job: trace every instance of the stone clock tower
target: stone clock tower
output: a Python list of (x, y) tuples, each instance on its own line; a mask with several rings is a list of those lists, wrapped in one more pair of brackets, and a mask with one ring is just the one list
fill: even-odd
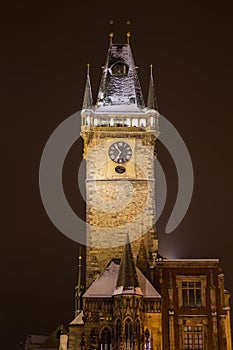
[(130, 48), (129, 41), (125, 44), (110, 44), (98, 94), (97, 102), (93, 104), (88, 66), (87, 78), (82, 111), (81, 135), (84, 141), (83, 155), (86, 161), (86, 234), (86, 268), (85, 289), (82, 279), (82, 255), (80, 250), (78, 269), (78, 281), (75, 290), (75, 318), (57, 329), (40, 344), (33, 342), (33, 336), (27, 339), (25, 350), (35, 348), (39, 350), (50, 349), (58, 350), (57, 340), (59, 337), (59, 350), (232, 350), (230, 308), (230, 295), (225, 286), (224, 276), (218, 259), (170, 259), (158, 254), (158, 241), (155, 226), (155, 182), (154, 163), (156, 155), (155, 148), (158, 131), (158, 119), (159, 115), (156, 103), (153, 76), (151, 71), (147, 103), (145, 107), (135, 65)]
[(81, 135), (84, 140), (84, 150), (83, 155), (86, 160), (86, 186), (87, 204), (86, 209), (87, 235), (86, 288), (92, 283), (106, 267), (112, 257), (119, 258), (121, 257), (127, 231), (132, 242), (132, 250), (135, 261), (147, 268), (144, 274), (148, 274), (148, 266), (154, 264), (157, 256), (158, 245), (155, 224), (155, 184), (154, 161), (156, 156), (155, 147), (158, 134), (158, 117), (152, 73), (152, 66), (147, 106), (145, 105), (135, 65), (129, 43), (129, 33), (128, 35), (128, 44), (114, 44), (110, 41), (106, 62), (104, 67), (96, 104), (93, 104), (88, 65), (86, 85), (81, 116), (82, 120)]

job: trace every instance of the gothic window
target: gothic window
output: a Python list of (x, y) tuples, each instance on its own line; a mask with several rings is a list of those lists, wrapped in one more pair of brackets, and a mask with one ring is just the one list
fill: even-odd
[(101, 334), (101, 350), (110, 350), (111, 348), (111, 332), (109, 328), (104, 328)]
[(186, 350), (202, 350), (204, 349), (203, 338), (203, 327), (201, 326), (196, 325), (194, 326), (184, 326), (183, 333), (183, 349)]
[(112, 74), (115, 75), (127, 75), (128, 73), (128, 67), (125, 63), (121, 62), (119, 62), (115, 63), (112, 67)]
[(132, 321), (129, 319), (128, 318), (125, 322), (125, 338), (126, 350), (132, 350), (133, 348), (133, 332)]
[(116, 323), (116, 346), (117, 350), (118, 348), (120, 349), (121, 333), (121, 321), (118, 319)]
[(146, 329), (144, 335), (144, 349), (146, 350), (150, 350), (151, 348), (151, 344), (150, 333), (148, 329)]
[(137, 320), (136, 327), (136, 348), (139, 350), (140, 350), (140, 339), (141, 335), (140, 328), (140, 322), (141, 321)]
[(201, 289), (201, 282), (199, 281), (184, 281), (186, 282), (182, 282), (182, 295), (183, 307), (193, 308), (197, 308), (202, 306)]

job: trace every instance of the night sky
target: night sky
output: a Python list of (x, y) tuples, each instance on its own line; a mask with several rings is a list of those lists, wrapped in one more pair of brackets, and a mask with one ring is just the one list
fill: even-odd
[[(158, 223), (161, 254), (172, 258), (219, 258), (226, 278), (226, 288), (233, 294), (232, 253), (233, 249), (232, 228), (232, 195), (233, 191), (232, 140), (232, 61), (232, 17), (230, 3), (223, 1), (218, 5), (211, 1), (155, 1), (148, 4), (119, 2), (82, 3), (72, 0), (68, 2), (37, 2), (21, 1), (1, 9), (2, 18), (1, 43), (2, 52), (1, 57), (2, 109), (1, 118), (1, 173), (2, 177), (1, 200), (2, 208), (1, 223), (1, 335), (1, 349), (18, 349), (19, 341), (25, 338), (28, 332), (49, 334), (57, 325), (71, 321), (74, 314), (74, 289), (77, 279), (78, 244), (70, 240), (57, 230), (48, 217), (43, 207), (39, 193), (38, 174), (40, 160), (43, 149), (51, 133), (61, 122), (81, 108), (86, 72), (86, 64), (90, 62), (93, 93), (95, 98), (101, 75), (101, 67), (105, 62), (108, 45), (108, 32), (115, 31), (114, 42), (126, 42), (126, 31), (132, 31), (131, 44), (145, 98), (147, 94), (150, 62), (154, 64), (159, 110), (177, 129), (188, 147), (194, 167), (195, 185), (192, 201), (185, 218), (172, 234), (165, 234), (164, 230), (175, 201), (177, 189), (177, 175), (173, 161), (163, 145), (158, 144), (159, 160), (166, 174), (168, 186), (168, 196), (165, 209)], [(74, 144), (67, 157), (64, 168), (64, 186), (67, 197), (73, 209), (83, 217), (85, 210), (77, 185), (77, 170), (82, 158), (82, 143), (81, 139)], [(126, 26), (126, 20), (131, 20), (131, 27)], [(108, 25), (111, 18), (115, 21), (113, 26)]]

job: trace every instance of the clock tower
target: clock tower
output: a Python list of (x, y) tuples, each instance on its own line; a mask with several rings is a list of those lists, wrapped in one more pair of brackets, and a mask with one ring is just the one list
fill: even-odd
[(145, 275), (149, 272), (148, 266), (154, 266), (157, 257), (158, 243), (155, 225), (155, 184), (154, 161), (156, 156), (155, 147), (158, 134), (158, 114), (152, 72), (152, 66), (147, 104), (145, 105), (137, 73), (129, 42), (129, 32), (128, 35), (128, 42), (124, 44), (112, 44), (112, 33), (110, 43), (99, 89), (97, 103), (93, 103), (88, 64), (87, 77), (81, 116), (81, 135), (84, 141), (84, 150), (83, 155), (86, 161), (86, 220), (87, 224), (86, 235), (86, 287), (87, 289), (106, 267), (111, 259), (121, 257), (127, 232), (131, 243), (134, 260), (141, 269), (145, 266)]

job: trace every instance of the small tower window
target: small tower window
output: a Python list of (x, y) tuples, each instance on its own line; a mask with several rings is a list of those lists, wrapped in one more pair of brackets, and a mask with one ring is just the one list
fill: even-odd
[(129, 69), (127, 65), (125, 63), (121, 62), (117, 62), (112, 66), (111, 71), (112, 69), (112, 74), (115, 75), (127, 75), (128, 73), (128, 69)]

